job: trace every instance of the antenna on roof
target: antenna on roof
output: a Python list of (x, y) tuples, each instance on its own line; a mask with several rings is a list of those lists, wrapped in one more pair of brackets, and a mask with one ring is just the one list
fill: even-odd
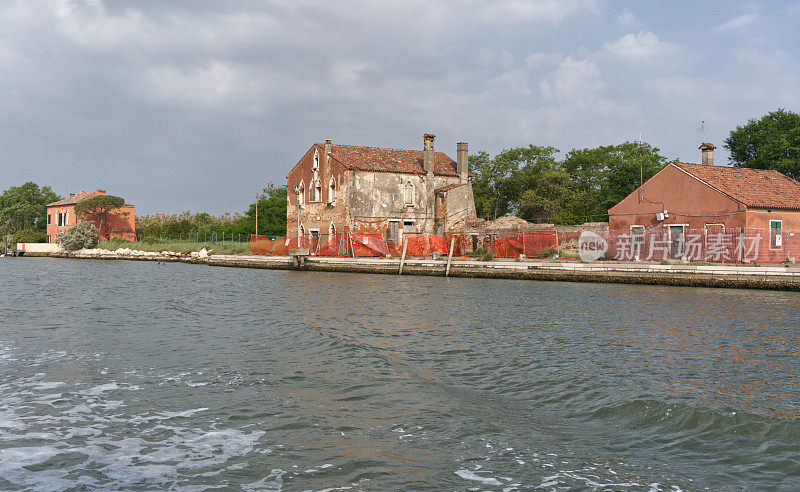
[(706, 127), (705, 122), (703, 119), (701, 122), (701, 131), (703, 135), (703, 140), (706, 140)]

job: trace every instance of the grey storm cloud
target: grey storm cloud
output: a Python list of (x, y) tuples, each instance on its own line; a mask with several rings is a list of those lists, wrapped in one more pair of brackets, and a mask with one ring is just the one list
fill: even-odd
[[(642, 136), (669, 156), (695, 160), (701, 120), (712, 130), (704, 137), (719, 144), (734, 126), (779, 106), (797, 110), (799, 73), (797, 40), (783, 37), (800, 15), (794, 2), (787, 2), (783, 11), (737, 10), (722, 2), (707, 7), (725, 28), (706, 25), (698, 8), (663, 7), (597, 0), (307, 1), (185, 1), (17, 0), (0, 4), (0, 140), (3, 189), (30, 180), (53, 186), (58, 193), (102, 187), (135, 203), (139, 213), (194, 211), (241, 211), (268, 181), (279, 183), (312, 142), (330, 138), (342, 143), (410, 148), (420, 147), (423, 132), (437, 133), (437, 149), (453, 154), (456, 141), (468, 140), (472, 151), (489, 151), (529, 144), (553, 145), (562, 150), (618, 143)], [(774, 24), (770, 36), (754, 29), (766, 21)]]

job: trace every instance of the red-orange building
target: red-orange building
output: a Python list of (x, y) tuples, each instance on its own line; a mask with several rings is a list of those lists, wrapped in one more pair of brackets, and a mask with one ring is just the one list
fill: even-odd
[[(800, 183), (776, 171), (714, 165), (713, 156), (715, 146), (704, 142), (700, 147), (703, 164), (671, 162), (628, 196), (609, 210), (609, 228), (612, 234), (628, 234), (641, 244), (645, 231), (663, 231), (671, 244), (670, 258), (681, 258), (685, 256), (688, 232), (706, 237), (713, 232), (714, 237), (725, 231), (736, 231), (743, 236), (758, 236), (765, 239), (764, 250), (775, 253), (767, 256), (770, 261), (783, 261), (790, 254), (794, 255), (800, 244), (800, 236), (795, 235), (800, 229)], [(766, 257), (762, 251), (758, 258)]]
[[(100, 195), (106, 195), (106, 190), (99, 189), (89, 192), (82, 191), (76, 194), (71, 194), (68, 198), (51, 203), (47, 205), (47, 243), (55, 242), (56, 235), (66, 231), (69, 227), (81, 221), (77, 216), (74, 209), (76, 203)], [(135, 227), (135, 206), (126, 202), (122, 207), (113, 210), (105, 218), (103, 228), (100, 232), (100, 238), (105, 240), (115, 237), (119, 237), (132, 241), (136, 240)], [(100, 220), (93, 220), (96, 226), (100, 229)]]

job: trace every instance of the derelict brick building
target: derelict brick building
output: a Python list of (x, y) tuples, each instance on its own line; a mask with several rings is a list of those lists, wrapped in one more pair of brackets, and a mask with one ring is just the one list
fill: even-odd
[(424, 134), (423, 150), (409, 150), (333, 144), (331, 140), (313, 145), (287, 175), (287, 237), (308, 237), (346, 232), (384, 235), (389, 240), (401, 240), (403, 235), (411, 233), (438, 234), (463, 230), (465, 220), (477, 217), (468, 167), (468, 148), (466, 143), (457, 144), (457, 161), (434, 149), (434, 134)]

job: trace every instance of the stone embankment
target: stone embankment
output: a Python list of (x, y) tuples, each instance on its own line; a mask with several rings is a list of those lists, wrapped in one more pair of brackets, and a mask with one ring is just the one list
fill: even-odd
[[(526, 259), (501, 261), (480, 261), (454, 258), (448, 270), (446, 256), (438, 259), (406, 259), (402, 265), (402, 275), (417, 275), (562, 281), (617, 283), (781, 290), (800, 291), (800, 266), (790, 265), (755, 266), (745, 265), (708, 265), (674, 264), (667, 265), (616, 261), (584, 263)], [(218, 266), (311, 271), (399, 274), (402, 261), (398, 258), (373, 258), (303, 257), (302, 261), (290, 256), (266, 256), (220, 255), (204, 250), (187, 254), (167, 251), (161, 252), (145, 252), (125, 248), (112, 251), (97, 249), (66, 253), (32, 253), (27, 256), (41, 256), (86, 259), (139, 260), (167, 262), (182, 262)]]

